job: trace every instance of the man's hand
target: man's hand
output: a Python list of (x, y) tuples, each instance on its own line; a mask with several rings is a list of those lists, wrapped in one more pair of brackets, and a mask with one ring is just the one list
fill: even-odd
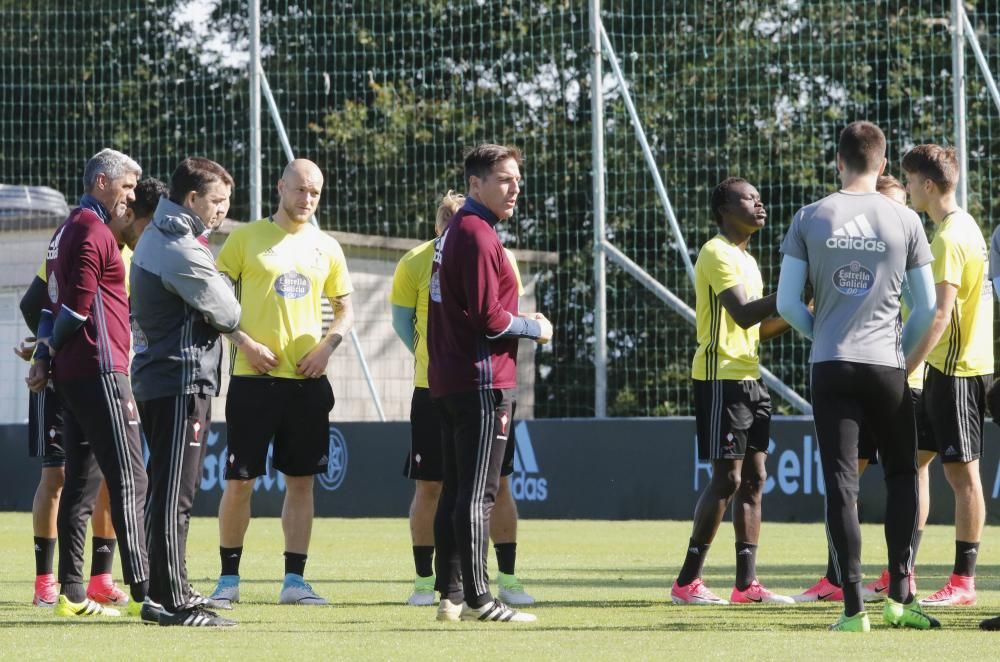
[(274, 353), (266, 346), (248, 337), (244, 341), (239, 348), (243, 353), (252, 369), (259, 374), (266, 374), (277, 367), (279, 362)]
[(34, 352), (36, 340), (36, 337), (26, 337), (19, 345), (13, 348), (14, 353), (20, 358), (25, 361), (30, 361)]
[(542, 345), (547, 344), (551, 340), (553, 333), (553, 328), (551, 323), (543, 314), (535, 312), (532, 317), (538, 322), (541, 328), (541, 334), (537, 341), (538, 344)]
[(317, 378), (324, 374), (333, 351), (333, 347), (328, 339), (326, 338), (318, 344), (304, 357), (298, 363), (296, 369), (297, 373), (309, 378)]
[(35, 361), (31, 366), (25, 381), (31, 391), (37, 393), (43, 392), (47, 385), (49, 380), (49, 360), (40, 359)]

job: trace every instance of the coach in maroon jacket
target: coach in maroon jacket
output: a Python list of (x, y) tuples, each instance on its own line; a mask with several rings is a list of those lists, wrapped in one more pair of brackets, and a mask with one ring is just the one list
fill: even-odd
[(148, 581), (147, 555), (144, 531), (144, 507), (146, 486), (137, 410), (128, 381), (130, 337), (129, 304), (125, 286), (126, 271), (119, 248), (127, 236), (126, 206), (134, 197), (134, 189), (142, 169), (123, 153), (106, 148), (88, 160), (84, 175), (85, 196), (49, 242), (46, 265), (49, 303), (39, 324), (39, 347), (28, 379), (31, 389), (44, 388), (49, 366), (45, 348), (51, 348), (51, 376), (65, 406), (63, 435), (66, 457), (65, 482), (57, 519), (61, 592), (55, 611), (60, 616), (118, 615), (115, 611), (88, 600), (81, 582), (87, 520), (91, 517), (102, 473), (108, 483), (112, 520), (118, 537), (125, 580), (131, 587), (130, 613), (135, 613), (145, 597)]
[(437, 590), (442, 593), (437, 620), (535, 621), (535, 616), (514, 611), (491, 596), (486, 569), (491, 514), (497, 493), (500, 471), (513, 422), (518, 340), (525, 337), (542, 344), (550, 340), (553, 327), (542, 314), (519, 315), (517, 280), (494, 226), (512, 215), (519, 192), (521, 155), (518, 148), (486, 144), (475, 147), (465, 158), (464, 171), (468, 186), (467, 200), (436, 241), (431, 280), (428, 325), (429, 385), (443, 421), (443, 487), (435, 522)]

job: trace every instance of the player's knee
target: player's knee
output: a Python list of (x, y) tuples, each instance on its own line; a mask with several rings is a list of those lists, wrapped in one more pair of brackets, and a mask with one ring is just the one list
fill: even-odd
[(744, 472), (742, 479), (741, 487), (744, 491), (749, 493), (758, 494), (762, 492), (767, 479), (766, 471), (761, 470), (748, 473)]
[(711, 483), (714, 491), (718, 494), (725, 496), (729, 496), (739, 490), (742, 482), (740, 474), (734, 470), (716, 471), (713, 475)]
[(255, 483), (255, 479), (246, 480), (228, 479), (224, 489), (224, 496), (231, 498), (242, 500), (249, 500), (252, 495)]
[(429, 481), (419, 480), (415, 482), (415, 492), (418, 500), (437, 501), (440, 497), (442, 490), (442, 481)]
[(286, 494), (297, 496), (308, 495), (312, 495), (313, 489), (314, 477), (310, 475), (308, 476), (285, 476), (286, 488)]
[(58, 497), (62, 490), (65, 480), (65, 471), (63, 467), (47, 467), (42, 470), (39, 486), (43, 494), (50, 497)]

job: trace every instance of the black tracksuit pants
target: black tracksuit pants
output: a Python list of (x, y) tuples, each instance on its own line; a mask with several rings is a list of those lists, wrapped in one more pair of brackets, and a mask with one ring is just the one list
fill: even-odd
[(862, 578), (860, 558), (861, 540), (857, 509), (858, 487), (857, 471), (859, 430), (866, 425), (877, 448), (887, 490), (884, 524), (890, 576), (890, 593), (894, 599), (900, 599), (899, 593), (908, 594), (908, 578), (912, 571), (913, 543), (918, 517), (918, 494), (916, 464), (917, 441), (913, 408), (904, 370), (890, 367), (840, 361), (819, 362), (812, 366), (812, 387), (815, 424), (826, 490), (826, 521), (835, 561), (847, 599), (847, 584), (859, 585)]
[(149, 400), (139, 403), (143, 429), (149, 446), (149, 497), (146, 507), (146, 535), (148, 543), (150, 574), (149, 597), (171, 611), (188, 606), (192, 596), (186, 570), (186, 545), (191, 510), (201, 477), (211, 413), (211, 396), (191, 394)]
[(64, 404), (63, 441), (66, 455), (65, 480), (58, 512), (59, 582), (63, 584), (83, 584), (83, 563), (87, 524), (93, 512), (102, 476), (108, 484), (112, 522), (117, 536), (125, 583), (131, 585), (148, 580), (147, 550), (144, 529), (144, 511), (147, 483), (142, 452), (139, 417), (127, 376), (120, 373), (110, 373), (92, 378), (62, 381), (55, 384)]
[(448, 395), (436, 400), (442, 423), (443, 486), (435, 519), (435, 560), (436, 588), (444, 597), (454, 601), (464, 600), (472, 607), (478, 607), (492, 600), (487, 572), (491, 514), (494, 506), (503, 462), (513, 423), (514, 403), (512, 390), (493, 389)]

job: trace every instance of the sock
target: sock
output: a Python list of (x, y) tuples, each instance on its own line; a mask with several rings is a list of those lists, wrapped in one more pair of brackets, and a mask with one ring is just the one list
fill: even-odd
[(854, 615), (864, 610), (863, 601), (861, 595), (861, 582), (845, 582), (843, 586), (844, 598), (844, 605), (845, 615), (849, 617)]
[(757, 545), (749, 543), (740, 542), (736, 542), (736, 588), (742, 591), (746, 589), (756, 578), (756, 561)]
[(703, 565), (711, 544), (701, 544), (690, 538), (688, 549), (684, 563), (677, 579), (678, 586), (687, 586), (695, 579), (701, 577)]
[(956, 541), (955, 563), (953, 572), (957, 575), (967, 577), (974, 577), (978, 553), (979, 543)]
[(138, 582), (130, 585), (130, 592), (132, 601), (136, 603), (140, 603), (144, 601), (147, 595), (149, 582), (147, 581)]
[(86, 592), (82, 583), (63, 583), (60, 587), (60, 593), (66, 597), (71, 602), (78, 603), (83, 602), (86, 598)]
[(117, 542), (115, 538), (100, 538), (95, 536), (92, 540), (92, 553), (91, 576), (109, 574), (112, 572), (115, 547)]
[(836, 566), (834, 562), (832, 552), (828, 549), (828, 561), (826, 573), (826, 579), (834, 586), (840, 587), (840, 583), (838, 579), (838, 574)]
[(239, 575), (239, 567), (243, 550), (243, 546), (230, 548), (220, 547), (221, 567), (221, 575)]
[(418, 577), (428, 577), (433, 575), (433, 567), (432, 562), (433, 560), (434, 546), (413, 546), (412, 549), (416, 573)]
[(301, 554), (285, 551), (284, 554), (284, 558), (285, 574), (293, 574), (303, 576), (307, 558), (307, 554)]
[(912, 546), (913, 544), (913, 553), (912, 562), (915, 569), (916, 564), (916, 560), (917, 554), (922, 538), (923, 530), (915, 530)]
[(56, 538), (47, 538), (34, 536), (34, 543), (35, 560), (36, 570), (36, 575), (47, 575), (53, 573), (53, 562), (55, 550), (57, 542)]
[(509, 543), (498, 543), (494, 545), (498, 565), (498, 569), (500, 573), (511, 575), (515, 575), (516, 553), (516, 541)]

